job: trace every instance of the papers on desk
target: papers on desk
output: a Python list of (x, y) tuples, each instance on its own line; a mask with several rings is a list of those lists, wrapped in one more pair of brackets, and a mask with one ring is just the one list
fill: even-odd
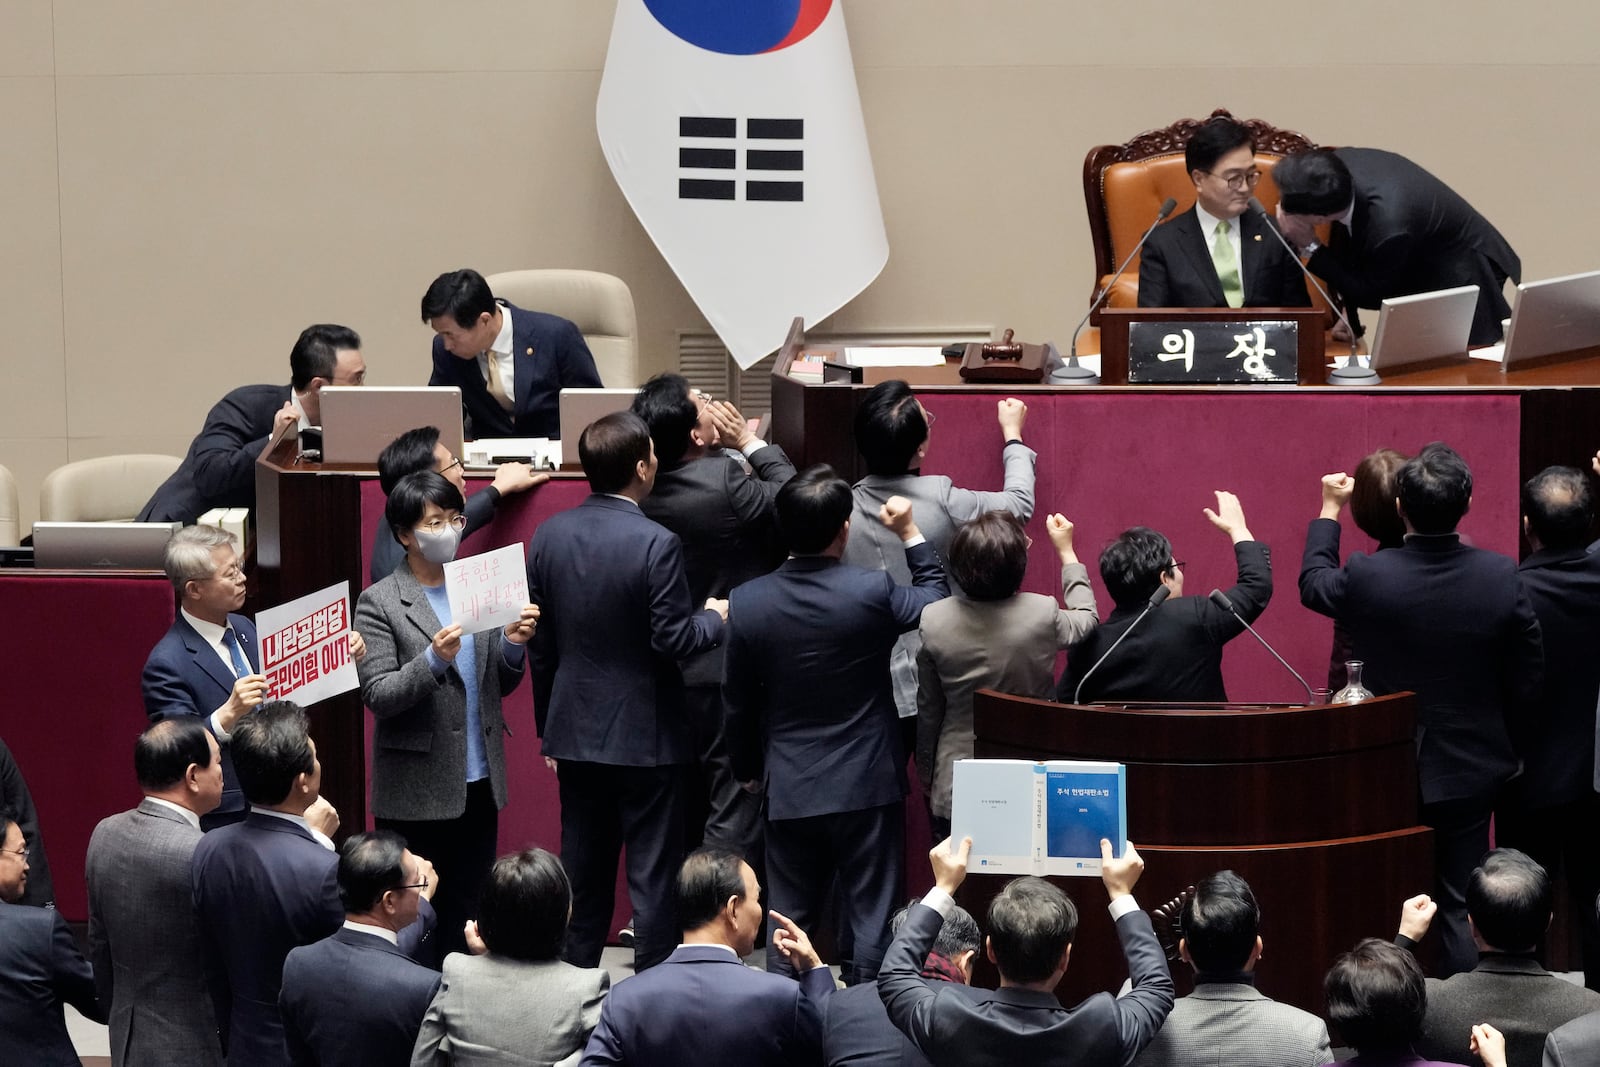
[(1504, 363), (1505, 343), (1501, 342), (1480, 348), (1473, 348), (1468, 350), (1469, 357), (1495, 363)]
[(538, 438), (485, 438), (468, 442), (464, 447), (463, 464), (470, 469), (491, 470), (504, 462), (529, 462), (537, 469), (553, 470), (560, 467), (562, 460), (561, 442), (557, 439)]
[(857, 367), (943, 366), (946, 361), (942, 348), (933, 346), (879, 346), (875, 347), (845, 347), (843, 363)]
[(974, 840), (968, 870), (985, 873), (1082, 876), (1099, 876), (1101, 867), (1100, 838), (1110, 839), (1116, 857), (1126, 849), (1125, 767), (1117, 763), (1059, 760), (964, 759), (953, 764), (952, 842), (968, 836)]

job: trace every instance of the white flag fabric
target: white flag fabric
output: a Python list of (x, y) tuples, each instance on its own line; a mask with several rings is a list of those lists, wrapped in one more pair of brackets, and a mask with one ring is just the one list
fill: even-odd
[(796, 315), (812, 324), (837, 310), (871, 283), (887, 261), (888, 249), (842, 12), (837, 0), (619, 0), (596, 109), (598, 133), (607, 162), (628, 202), (672, 269), (741, 367), (748, 368), (781, 345)]

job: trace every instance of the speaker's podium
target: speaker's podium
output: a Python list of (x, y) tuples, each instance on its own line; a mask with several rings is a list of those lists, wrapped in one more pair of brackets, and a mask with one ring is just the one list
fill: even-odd
[[(1406, 692), (1352, 705), (1140, 704), (1064, 705), (981, 690), (975, 697), (975, 753), (979, 758), (1082, 759), (1125, 763), (1128, 834), (1147, 863), (1135, 893), (1144, 910), (1152, 910), (1214, 871), (1231, 868), (1250, 882), (1260, 904), (1264, 955), (1256, 971), (1265, 995), (1319, 1013), (1322, 1006), (1322, 978), (1334, 958), (1364, 936), (1394, 937), (1403, 899), (1433, 887), (1432, 830), (1418, 824), (1414, 697)], [(1115, 991), (1128, 976), (1098, 878), (1051, 878), (1070, 894), (1079, 911), (1079, 925), (1067, 973), (1057, 993), (1068, 1006), (1096, 991)], [(982, 923), (989, 902), (1010, 876), (969, 874), (958, 898)], [(1179, 996), (1192, 989), (1192, 969), (1176, 959), (1171, 963)]]

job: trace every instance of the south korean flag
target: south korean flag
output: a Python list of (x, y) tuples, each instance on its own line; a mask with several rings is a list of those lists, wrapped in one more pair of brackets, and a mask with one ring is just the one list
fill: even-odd
[(614, 177), (648, 234), (740, 366), (748, 368), (781, 345), (795, 315), (812, 324), (837, 310), (869, 285), (886, 263), (888, 250), (842, 12), (836, 0), (619, 0), (597, 106), (598, 138)]

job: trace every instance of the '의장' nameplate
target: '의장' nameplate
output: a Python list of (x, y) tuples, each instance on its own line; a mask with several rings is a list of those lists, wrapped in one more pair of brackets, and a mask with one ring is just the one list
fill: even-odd
[(1222, 322), (1179, 322), (1139, 321), (1128, 324), (1128, 380), (1130, 384), (1297, 384), (1298, 325), (1295, 321), (1265, 320)]

